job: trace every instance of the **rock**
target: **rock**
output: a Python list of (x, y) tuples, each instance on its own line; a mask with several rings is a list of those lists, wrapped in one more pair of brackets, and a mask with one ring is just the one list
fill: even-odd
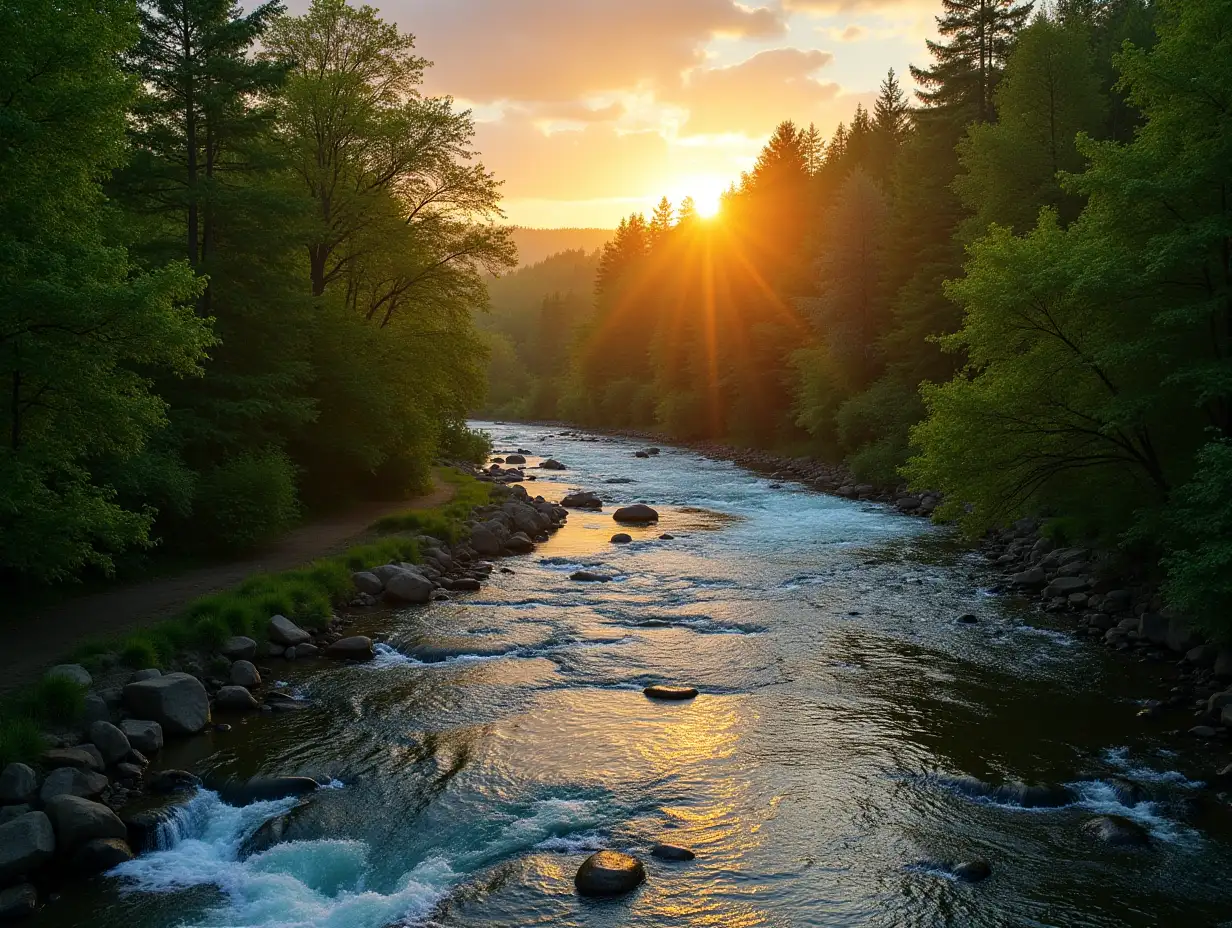
[(675, 536), (669, 533), (664, 533), (659, 536), (659, 540), (674, 540)]
[(31, 802), (37, 794), (38, 786), (38, 778), (35, 770), (24, 763), (9, 763), (0, 774), (0, 803), (5, 805)]
[(156, 753), (162, 748), (164, 741), (163, 731), (159, 723), (149, 720), (127, 719), (120, 722), (120, 729), (128, 739), (131, 746), (144, 754)]
[(1224, 679), (1232, 678), (1232, 648), (1221, 648), (1217, 654), (1213, 669), (1215, 676)]
[(954, 867), (952, 871), (955, 878), (961, 881), (971, 883), (979, 882), (991, 876), (992, 868), (988, 861), (981, 859), (977, 859), (963, 862)]
[(899, 511), (906, 512), (914, 511), (919, 509), (922, 501), (919, 497), (908, 496), (898, 498), (895, 502), (895, 506)]
[(1129, 819), (1119, 816), (1106, 815), (1097, 817), (1086, 822), (1081, 826), (1084, 833), (1104, 843), (1115, 846), (1129, 847), (1133, 846), (1142, 847), (1150, 844), (1150, 834), (1144, 827)]
[(1042, 588), (1047, 582), (1043, 569), (1038, 567), (1034, 567), (1027, 570), (1014, 574), (1011, 578), (1011, 585), (1019, 589)]
[(451, 585), (451, 590), (457, 592), (473, 592), (481, 589), (481, 582), (477, 579), (469, 577), (454, 579)]
[(1140, 639), (1161, 645), (1167, 643), (1169, 622), (1167, 618), (1157, 613), (1143, 613), (1139, 620), (1138, 633)]
[(0, 807), (0, 826), (30, 812), (33, 811), (33, 807), (27, 803), (10, 805)]
[(252, 661), (256, 655), (258, 644), (254, 639), (244, 636), (235, 636), (228, 639), (223, 645), (219, 652), (226, 658), (233, 661)]
[(33, 915), (37, 908), (38, 896), (35, 887), (27, 883), (23, 883), (0, 891), (0, 922), (6, 922), (17, 921)]
[(30, 812), (0, 826), (0, 885), (11, 882), (36, 870), (51, 859), (56, 849), (56, 840), (51, 821), (44, 812)]
[(661, 453), (661, 449), (657, 447), (652, 446), (645, 449), (648, 455), (652, 456), (656, 456)]
[(158, 668), (148, 668), (139, 670), (130, 675), (129, 682), (141, 682), (146, 680), (158, 678), (162, 676), (162, 671)]
[(549, 458), (539, 465), (541, 469), (547, 470), (562, 471), (567, 469), (564, 464), (555, 459)]
[(375, 654), (372, 640), (364, 636), (353, 636), (338, 640), (326, 648), (324, 653), (328, 657), (339, 659), (356, 660), (371, 660)]
[(56, 797), (63, 795), (85, 798), (91, 798), (100, 795), (109, 783), (107, 777), (100, 773), (80, 770), (72, 767), (62, 767), (51, 772), (43, 783), (39, 794), (40, 798), (45, 804)]
[(505, 457), (505, 463), (512, 465), (522, 465), (526, 464), (526, 458), (521, 454), (512, 454)]
[(1228, 726), (1232, 726), (1232, 706), (1224, 706), (1221, 712), (1220, 720), (1223, 725)]
[(614, 577), (597, 573), (592, 571), (583, 570), (574, 572), (570, 576), (570, 580), (581, 582), (610, 582)]
[(978, 616), (968, 613), (961, 615), (958, 619), (959, 624), (977, 624), (979, 621)]
[(561, 500), (561, 506), (568, 508), (574, 508), (598, 510), (602, 508), (603, 504), (599, 497), (594, 492), (588, 491), (580, 491), (568, 494)]
[(209, 696), (201, 682), (195, 677), (186, 673), (170, 673), (159, 678), (128, 684), (124, 689), (124, 705), (134, 717), (158, 722), (166, 735), (182, 735), (195, 734), (203, 730), (210, 721)]
[(670, 861), (692, 861), (696, 856), (694, 852), (685, 848), (669, 844), (656, 844), (651, 849), (650, 854), (659, 859)]
[(70, 767), (86, 771), (102, 772), (106, 765), (100, 753), (87, 750), (81, 746), (71, 748), (58, 748), (47, 751), (40, 757), (40, 762), (43, 767), (49, 770), (66, 767)]
[(352, 582), (357, 591), (363, 593), (375, 596), (381, 595), (384, 589), (384, 585), (379, 577), (369, 571), (359, 571), (352, 574)]
[(133, 859), (134, 855), (127, 842), (120, 838), (100, 838), (87, 841), (74, 852), (69, 861), (69, 869), (81, 876), (88, 876), (102, 873)]
[(121, 762), (115, 766), (114, 775), (117, 780), (135, 782), (140, 782), (143, 776), (143, 771), (142, 767), (136, 764), (127, 762)]
[(261, 685), (262, 679), (256, 667), (248, 660), (244, 659), (235, 661), (230, 668), (229, 681), (231, 685), (244, 687), (250, 689)]
[(273, 615), (268, 623), (267, 636), (269, 640), (284, 647), (291, 647), (311, 640), (311, 635), (283, 615)]
[(470, 544), (477, 553), (486, 556), (497, 556), (501, 550), (501, 541), (497, 534), (491, 529), (483, 525), (479, 525), (472, 528), (468, 539)]
[(516, 532), (509, 537), (504, 546), (506, 549), (515, 554), (522, 554), (527, 553), (533, 550), (534, 544), (531, 538), (522, 532)]
[(311, 643), (297, 645), (294, 649), (296, 659), (307, 659), (315, 657), (319, 655), (320, 649), (315, 645)]
[(676, 701), (694, 699), (698, 694), (698, 690), (692, 687), (665, 685), (652, 685), (644, 688), (643, 692), (645, 696), (655, 699)]
[(221, 687), (215, 697), (215, 708), (226, 711), (251, 711), (259, 708), (259, 704), (254, 696), (247, 688), (237, 685), (230, 685)]
[(1198, 725), (1189, 729), (1189, 734), (1199, 738), (1206, 739), (1214, 738), (1217, 734), (1216, 729), (1208, 725)]
[(53, 667), (45, 674), (49, 678), (62, 678), (70, 680), (84, 688), (88, 688), (94, 683), (90, 674), (81, 664), (61, 664)]
[(1044, 597), (1067, 597), (1073, 594), (1085, 592), (1089, 587), (1088, 581), (1078, 577), (1058, 577), (1046, 586), (1043, 593)]
[(242, 783), (229, 783), (221, 785), (217, 790), (223, 801), (230, 805), (244, 806), (257, 802), (302, 796), (315, 792), (321, 786), (313, 778), (301, 776), (273, 776), (271, 777), (256, 777)]
[(641, 459), (647, 459), (651, 456), (645, 451), (636, 451), (634, 454), (635, 457)]
[(176, 769), (167, 769), (155, 772), (149, 779), (148, 784), (149, 791), (158, 795), (168, 795), (183, 791), (194, 791), (202, 785), (199, 778), (187, 771)]
[(1169, 619), (1166, 643), (1169, 648), (1175, 652), (1184, 653), (1200, 645), (1201, 641), (1185, 619), (1175, 616)]
[(1186, 652), (1185, 658), (1188, 662), (1201, 667), (1213, 667), (1217, 654), (1217, 650), (1215, 646), (1207, 644), (1203, 644), (1195, 647)]
[(126, 758), (132, 749), (128, 739), (122, 730), (109, 722), (103, 721), (97, 721), (90, 726), (89, 735), (91, 742), (99, 749), (107, 766), (113, 766)]
[(593, 854), (583, 862), (575, 877), (575, 885), (579, 893), (586, 896), (607, 896), (618, 895), (631, 891), (645, 880), (644, 866), (637, 859), (622, 853), (605, 850)]
[(421, 604), (430, 602), (434, 588), (432, 582), (418, 572), (404, 568), (400, 568), (385, 578), (385, 598), (400, 602), (416, 604)]
[(616, 510), (612, 517), (618, 522), (641, 523), (656, 522), (659, 518), (658, 512), (652, 508), (643, 504), (635, 504), (630, 506), (622, 507)]
[(94, 839), (125, 838), (127, 834), (126, 827), (117, 814), (106, 805), (76, 796), (62, 794), (47, 803), (47, 815), (54, 827), (58, 846), (64, 852)]

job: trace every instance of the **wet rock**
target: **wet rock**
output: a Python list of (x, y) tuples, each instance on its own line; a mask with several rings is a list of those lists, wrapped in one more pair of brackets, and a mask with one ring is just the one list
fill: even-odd
[(689, 861), (695, 859), (696, 854), (689, 849), (669, 844), (664, 844), (660, 843), (653, 846), (650, 851), (651, 855), (659, 859), (676, 862)]
[(1058, 577), (1046, 586), (1043, 593), (1044, 597), (1067, 597), (1073, 594), (1085, 592), (1089, 587), (1088, 581), (1079, 577)]
[(202, 785), (200, 779), (190, 772), (177, 769), (167, 769), (156, 772), (150, 776), (147, 785), (150, 791), (155, 794), (164, 796), (186, 791), (194, 791)]
[(968, 613), (959, 616), (958, 621), (961, 624), (976, 624), (979, 622), (979, 618), (973, 614)]
[(96, 721), (89, 727), (89, 736), (92, 743), (100, 751), (107, 766), (115, 765), (127, 757), (131, 750), (131, 745), (122, 730), (109, 722), (103, 721)]
[(602, 509), (603, 504), (598, 495), (590, 491), (581, 491), (568, 494), (561, 500), (561, 506), (568, 508), (572, 508), (596, 510)]
[(385, 597), (398, 602), (414, 604), (423, 604), (430, 601), (434, 590), (433, 583), (419, 572), (404, 568), (400, 568), (385, 578)]
[(58, 748), (47, 751), (40, 757), (40, 762), (45, 769), (51, 770), (66, 767), (70, 767), (87, 771), (102, 772), (106, 765), (100, 755), (79, 746), (72, 748)]
[(456, 592), (472, 592), (480, 590), (482, 585), (478, 579), (468, 577), (455, 579), (451, 582), (450, 589)]
[(652, 446), (645, 449), (646, 453), (650, 456), (656, 456), (661, 453), (661, 449), (657, 447)]
[(1119, 816), (1105, 815), (1089, 820), (1081, 826), (1083, 833), (1105, 844), (1122, 847), (1142, 847), (1150, 844), (1150, 834), (1144, 827), (1129, 819)]
[(643, 451), (636, 451), (634, 454), (635, 457), (641, 459), (647, 459), (651, 456), (647, 452)]
[(237, 806), (245, 806), (253, 803), (307, 795), (319, 789), (317, 781), (309, 777), (298, 776), (255, 777), (243, 783), (229, 783), (219, 786), (218, 791), (224, 802)]
[(81, 664), (61, 664), (53, 667), (45, 674), (49, 678), (65, 678), (84, 688), (88, 688), (93, 684), (92, 676)]
[(163, 731), (160, 724), (151, 720), (126, 719), (121, 721), (120, 728), (133, 748), (145, 754), (152, 754), (158, 752), (162, 748), (164, 741)]
[(550, 457), (539, 465), (541, 469), (547, 470), (562, 471), (567, 469), (563, 463)]
[(634, 889), (645, 880), (645, 872), (643, 864), (635, 858), (619, 852), (604, 850), (591, 855), (580, 867), (575, 877), (575, 885), (579, 893), (586, 896), (612, 896), (626, 893)]
[(306, 631), (284, 616), (275, 614), (269, 621), (267, 629), (267, 636), (270, 641), (285, 647), (292, 647), (311, 640), (311, 635)]
[(0, 804), (15, 804), (32, 802), (37, 794), (38, 786), (38, 777), (34, 769), (24, 763), (9, 763), (0, 774)]
[(510, 536), (504, 545), (505, 549), (515, 554), (523, 554), (528, 553), (533, 550), (534, 544), (531, 538), (523, 532), (516, 532)]
[(126, 827), (117, 814), (105, 805), (78, 796), (63, 795), (48, 801), (46, 811), (54, 828), (58, 846), (64, 852), (94, 839), (125, 838), (127, 834)]
[(937, 779), (946, 789), (973, 798), (985, 798), (998, 803), (1026, 808), (1054, 808), (1071, 804), (1075, 798), (1074, 794), (1065, 786), (1044, 784), (1029, 784), (1013, 781), (995, 786), (971, 776), (942, 776)]
[(166, 735), (196, 734), (205, 728), (210, 720), (209, 695), (197, 677), (185, 673), (170, 673), (159, 678), (128, 684), (124, 689), (124, 704), (134, 717), (158, 722)]
[(136, 783), (139, 783), (143, 776), (143, 771), (142, 767), (136, 764), (126, 762), (122, 762), (116, 765), (114, 772), (114, 778), (131, 786)]
[(11, 882), (36, 870), (51, 859), (56, 849), (55, 834), (50, 820), (44, 812), (30, 812), (0, 826), (0, 884)]
[(613, 544), (624, 544), (631, 543), (633, 539), (628, 533), (616, 533), (611, 537), (610, 542)]
[(249, 660), (236, 660), (230, 667), (229, 681), (231, 685), (244, 687), (250, 689), (261, 685), (262, 679), (258, 670)]
[(215, 707), (224, 711), (252, 711), (259, 708), (259, 704), (255, 697), (247, 688), (237, 685), (230, 685), (221, 687), (215, 697)]
[(581, 582), (599, 582), (603, 583), (610, 582), (614, 577), (587, 570), (573, 572), (570, 576), (570, 580)]
[(338, 659), (364, 661), (372, 659), (375, 653), (372, 640), (364, 636), (353, 636), (338, 640), (326, 648), (324, 653), (328, 657)]
[(521, 454), (510, 454), (505, 457), (505, 463), (512, 465), (522, 465), (526, 464), (526, 458)]
[(649, 506), (642, 504), (634, 504), (616, 510), (612, 517), (618, 522), (637, 523), (646, 523), (658, 521), (659, 513)]
[(117, 812), (126, 829), (128, 844), (140, 853), (158, 849), (159, 843), (159, 833), (164, 823), (171, 821), (194, 798), (195, 786), (192, 791), (184, 790), (164, 795), (148, 795), (126, 805)]
[(224, 643), (220, 651), (223, 656), (232, 661), (252, 661), (256, 654), (258, 645), (254, 639), (244, 636), (233, 636)]
[(0, 922), (11, 922), (20, 920), (33, 915), (37, 908), (38, 900), (37, 892), (34, 886), (26, 882), (0, 891)]
[(659, 540), (672, 540), (676, 537), (669, 533), (664, 533), (659, 536)]
[(359, 571), (352, 574), (352, 582), (355, 588), (359, 592), (374, 596), (380, 596), (384, 589), (384, 585), (379, 577), (369, 571)]
[(698, 695), (698, 690), (692, 687), (671, 685), (652, 685), (644, 688), (643, 692), (645, 696), (654, 699), (679, 701), (693, 699)]
[(126, 841), (120, 838), (100, 838), (87, 841), (73, 852), (69, 862), (69, 869), (81, 876), (89, 876), (108, 871), (121, 864), (133, 859), (134, 853)]
[(952, 873), (956, 879), (964, 882), (973, 883), (980, 882), (992, 875), (992, 869), (990, 863), (982, 858), (960, 863), (953, 868)]
[(108, 778), (100, 773), (85, 771), (70, 767), (62, 767), (51, 772), (43, 783), (39, 795), (45, 805), (58, 796), (67, 795), (82, 798), (92, 798), (101, 794), (108, 784)]
[(1035, 589), (1045, 586), (1047, 579), (1044, 570), (1038, 567), (1034, 567), (1011, 576), (1011, 585), (1018, 589)]
[(918, 510), (921, 505), (921, 498), (913, 496), (906, 496), (898, 498), (895, 502), (895, 506), (899, 511), (906, 512), (910, 512)]
[(296, 646), (294, 650), (296, 659), (309, 659), (318, 656), (320, 651), (317, 645), (311, 643), (307, 643)]

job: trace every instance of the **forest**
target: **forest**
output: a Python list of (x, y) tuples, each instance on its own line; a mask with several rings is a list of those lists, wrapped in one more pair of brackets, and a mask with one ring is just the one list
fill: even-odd
[(1227, 633), (1232, 596), (1232, 16), (1232, 0), (1063, 0), (1048, 8), (1004, 0), (943, 0), (937, 39), (913, 73), (915, 100), (890, 71), (871, 110), (861, 106), (827, 138), (815, 127), (782, 122), (752, 168), (729, 188), (717, 221), (701, 220), (688, 200), (627, 217), (599, 256), (592, 295), (572, 281), (586, 256), (566, 254), (518, 274), (543, 278), (539, 298), (499, 300), (490, 407), (505, 414), (655, 431), (670, 437), (774, 448), (846, 463), (859, 479), (944, 492), (940, 514), (975, 534), (1026, 515), (1045, 517), (1047, 530), (1063, 541), (1100, 541), (1143, 570), (1163, 574), (1169, 602)]
[(484, 350), (471, 317), (486, 301), (485, 276), (515, 266), (515, 248), (500, 211), (500, 183), (476, 158), (470, 112), (419, 91), (427, 65), (412, 40), (370, 7), (318, 0), (300, 17), (269, 1), (246, 12), (228, 0), (65, 0), (8, 4), (0, 8), (0, 256), (0, 578), (17, 588), (93, 579), (142, 568), (150, 554), (194, 558), (247, 550), (283, 532), (305, 513), (367, 496), (388, 500), (424, 485), (437, 455), (473, 455), (478, 445), (463, 421), (482, 395)]

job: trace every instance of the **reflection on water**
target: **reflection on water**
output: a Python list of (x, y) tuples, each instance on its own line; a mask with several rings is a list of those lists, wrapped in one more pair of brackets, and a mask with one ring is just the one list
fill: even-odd
[[(144, 926), (539, 926), (1039, 926), (1211, 925), (1226, 917), (1232, 874), (1228, 813), (1195, 783), (1201, 775), (1135, 718), (1134, 700), (1152, 691), (1149, 677), (1063, 635), (1026, 623), (1013, 603), (987, 593), (992, 578), (943, 531), (874, 506), (826, 497), (671, 449), (650, 460), (634, 458), (629, 442), (573, 442), (538, 427), (495, 426), (497, 448), (527, 447), (573, 468), (526, 486), (553, 499), (571, 488), (597, 489), (608, 504), (602, 513), (573, 513), (566, 528), (531, 555), (508, 560), (482, 591), (428, 607), (366, 615), (358, 630), (381, 639), (378, 659), (362, 667), (299, 663), (276, 669), (310, 701), (303, 712), (247, 719), (227, 731), (171, 748), (159, 762), (223, 776), (302, 772), (344, 784), (291, 809), (280, 803), (231, 809), (206, 792), (194, 800), (193, 833), (46, 908), (39, 925)], [(585, 855), (604, 846), (636, 853), (647, 862), (649, 882), (627, 898), (600, 902), (576, 897), (571, 877)], [(1093, 845), (1080, 826), (1097, 813), (1138, 822), (1152, 838), (1146, 849), (1113, 850)], [(975, 857), (992, 861), (994, 878), (975, 887), (954, 881), (940, 865)], [(244, 843), (268, 817), (286, 814), (285, 843), (249, 856)], [(652, 703), (640, 689), (659, 682), (689, 683), (703, 692), (690, 703)], [(662, 513), (657, 526), (616, 526), (610, 511), (629, 502), (648, 502)], [(1066, 797), (1049, 808), (1014, 802), (1016, 784), (1050, 785)], [(689, 846), (699, 857), (689, 864), (663, 863), (646, 854), (657, 841)], [(610, 584), (577, 583), (568, 576), (583, 567), (612, 575)], [(631, 545), (609, 544), (616, 530), (633, 535)]]

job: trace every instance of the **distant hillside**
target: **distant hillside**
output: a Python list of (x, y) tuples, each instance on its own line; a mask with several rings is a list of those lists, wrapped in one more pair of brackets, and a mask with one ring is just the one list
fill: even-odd
[(612, 237), (612, 230), (584, 228), (558, 229), (537, 229), (518, 227), (513, 230), (513, 237), (519, 252), (519, 265), (524, 267), (538, 263), (548, 257), (565, 251), (580, 250), (590, 253), (601, 247)]

